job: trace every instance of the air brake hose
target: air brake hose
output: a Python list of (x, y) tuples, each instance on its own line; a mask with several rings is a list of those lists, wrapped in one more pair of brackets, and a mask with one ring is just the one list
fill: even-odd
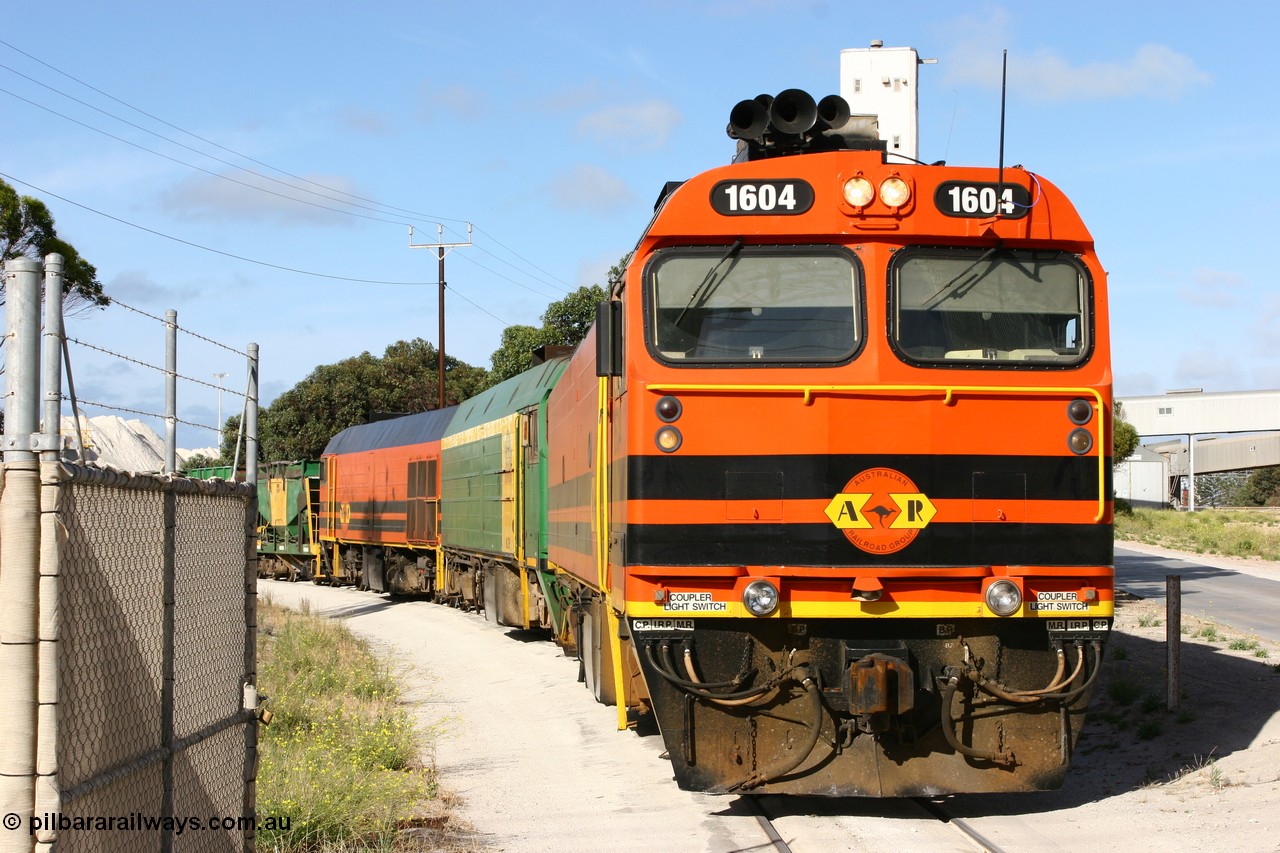
[[(756, 788), (785, 776), (801, 765), (811, 754), (819, 739), (822, 722), (822, 703), (821, 694), (816, 682), (806, 671), (801, 682), (809, 697), (812, 710), (812, 722), (809, 727), (809, 735), (804, 745), (796, 751), (796, 755), (783, 766), (768, 772), (755, 771), (741, 782), (729, 787), (727, 791)], [(795, 669), (804, 670), (803, 666)]]
[(951, 707), (958, 684), (958, 676), (952, 674), (947, 680), (941, 703), (941, 727), (948, 744), (958, 753), (977, 760), (987, 761), (1005, 766), (1012, 766), (1015, 762), (1014, 754), (1007, 751), (983, 751), (964, 746), (957, 738), (953, 729), (955, 722), (951, 716)]
[(780, 684), (787, 672), (765, 684), (735, 693), (717, 694), (705, 690), (703, 685), (681, 678), (676, 674), (667, 645), (663, 644), (661, 648), (663, 659), (661, 663), (654, 655), (652, 645), (646, 645), (646, 656), (657, 672), (669, 682), (698, 697), (714, 701), (757, 698), (767, 693)]

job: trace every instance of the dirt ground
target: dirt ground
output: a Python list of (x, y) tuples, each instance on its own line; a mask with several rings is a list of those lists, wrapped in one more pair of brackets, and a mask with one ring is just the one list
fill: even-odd
[[(1042, 838), (1070, 839), (1058, 849), (1093, 851), (1280, 851), (1280, 643), (1247, 635), (1183, 614), (1179, 706), (1168, 709), (1166, 618), (1164, 601), (1118, 600), (1116, 623), (1101, 682), (1063, 790), (1017, 802), (988, 797), (957, 797), (952, 805), (981, 826), (986, 818), (1018, 816)], [(1280, 578), (1280, 564), (1186, 555), (1144, 547), (1148, 551)], [(1020, 849), (1013, 837), (1008, 849)]]

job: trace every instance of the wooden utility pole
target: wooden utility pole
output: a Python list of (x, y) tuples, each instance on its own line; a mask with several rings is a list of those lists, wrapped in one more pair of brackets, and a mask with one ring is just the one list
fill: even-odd
[(448, 250), (472, 245), (471, 239), (472, 229), (471, 223), (467, 223), (468, 238), (466, 242), (457, 242), (447, 243), (443, 241), (443, 225), (438, 226), (438, 241), (430, 244), (413, 244), (413, 225), (409, 225), (409, 248), (432, 248), (437, 250), (438, 262), (439, 292), (438, 382), (438, 408), (445, 408), (445, 290), (446, 286), (445, 271), (445, 256)]

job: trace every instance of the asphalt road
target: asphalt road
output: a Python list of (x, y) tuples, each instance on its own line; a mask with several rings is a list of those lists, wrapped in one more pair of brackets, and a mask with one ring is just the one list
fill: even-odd
[(1146, 599), (1164, 601), (1166, 594), (1166, 577), (1174, 575), (1181, 577), (1182, 612), (1209, 619), (1220, 625), (1268, 639), (1280, 642), (1280, 616), (1276, 613), (1280, 602), (1280, 565), (1274, 565), (1274, 574), (1238, 571), (1221, 564), (1213, 565), (1190, 556), (1168, 557), (1139, 552), (1117, 545), (1115, 549), (1116, 584), (1118, 588)]

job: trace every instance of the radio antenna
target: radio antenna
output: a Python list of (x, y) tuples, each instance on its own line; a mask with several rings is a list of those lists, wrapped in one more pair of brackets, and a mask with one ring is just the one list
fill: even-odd
[(998, 174), (997, 201), (997, 219), (1003, 212), (1003, 186), (1004, 162), (1005, 121), (1007, 86), (1007, 48), (1002, 53), (1002, 82), (1001, 91)]

